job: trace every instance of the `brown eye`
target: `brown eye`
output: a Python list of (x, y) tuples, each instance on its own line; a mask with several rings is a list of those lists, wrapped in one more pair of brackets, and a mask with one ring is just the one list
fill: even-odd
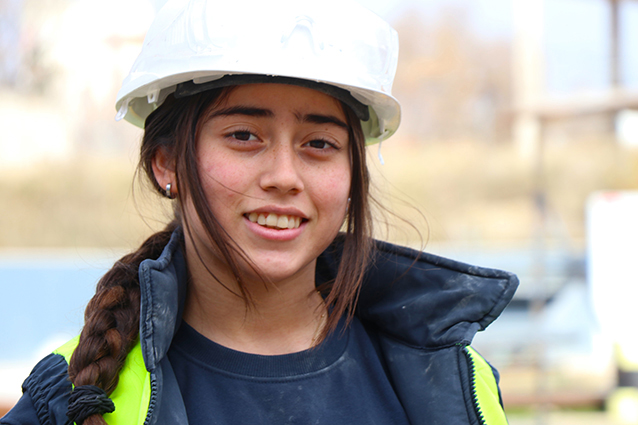
[(255, 137), (250, 132), (246, 131), (239, 131), (231, 134), (232, 137), (238, 140), (242, 141), (246, 141), (255, 140)]
[(334, 146), (328, 142), (323, 140), (313, 140), (309, 142), (308, 141), (307, 145), (312, 148), (317, 149), (321, 149), (321, 150), (329, 148)]

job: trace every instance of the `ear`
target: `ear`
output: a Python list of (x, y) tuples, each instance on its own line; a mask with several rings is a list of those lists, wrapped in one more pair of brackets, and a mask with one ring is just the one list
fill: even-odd
[(159, 148), (156, 152), (152, 160), (152, 170), (158, 184), (163, 190), (170, 183), (172, 186), (172, 191), (176, 193), (177, 189), (175, 167), (174, 163), (164, 148)]

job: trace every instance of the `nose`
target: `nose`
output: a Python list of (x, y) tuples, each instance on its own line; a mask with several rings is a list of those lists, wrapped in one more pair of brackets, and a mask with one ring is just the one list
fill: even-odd
[(292, 146), (279, 145), (271, 151), (271, 154), (264, 158), (263, 169), (260, 179), (260, 185), (263, 190), (271, 191), (275, 190), (284, 194), (301, 192), (304, 188), (303, 180), (301, 173), (303, 165), (299, 162), (296, 154)]

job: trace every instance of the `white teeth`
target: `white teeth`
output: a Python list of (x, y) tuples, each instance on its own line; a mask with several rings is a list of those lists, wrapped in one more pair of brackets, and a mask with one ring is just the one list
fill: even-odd
[(279, 215), (272, 213), (264, 214), (266, 213), (257, 213), (253, 212), (253, 213), (248, 214), (247, 218), (252, 222), (260, 225), (274, 228), (285, 229), (294, 229), (299, 227), (301, 223), (301, 218), (293, 216)]
[(289, 221), (287, 216), (279, 216), (278, 220), (277, 221), (277, 227), (280, 228), (284, 229), (288, 227), (288, 221)]
[(269, 213), (271, 214), (268, 214), (266, 222), (266, 225), (272, 227), (276, 227), (278, 220), (278, 216), (275, 214)]

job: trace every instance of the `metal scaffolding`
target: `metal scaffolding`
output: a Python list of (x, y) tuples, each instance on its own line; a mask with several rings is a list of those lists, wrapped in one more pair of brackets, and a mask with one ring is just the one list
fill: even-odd
[(608, 90), (591, 94), (577, 95), (559, 100), (551, 99), (545, 89), (544, 78), (545, 65), (543, 51), (544, 25), (544, 11), (546, 0), (513, 0), (514, 39), (513, 44), (513, 75), (514, 109), (513, 131), (514, 141), (523, 155), (534, 155), (541, 147), (546, 121), (596, 114), (607, 114), (613, 117), (622, 109), (638, 109), (638, 91), (630, 90), (623, 86), (620, 69), (621, 62), (620, 29), (620, 12), (622, 2), (635, 0), (606, 0), (610, 8), (610, 49), (609, 64), (611, 79)]

